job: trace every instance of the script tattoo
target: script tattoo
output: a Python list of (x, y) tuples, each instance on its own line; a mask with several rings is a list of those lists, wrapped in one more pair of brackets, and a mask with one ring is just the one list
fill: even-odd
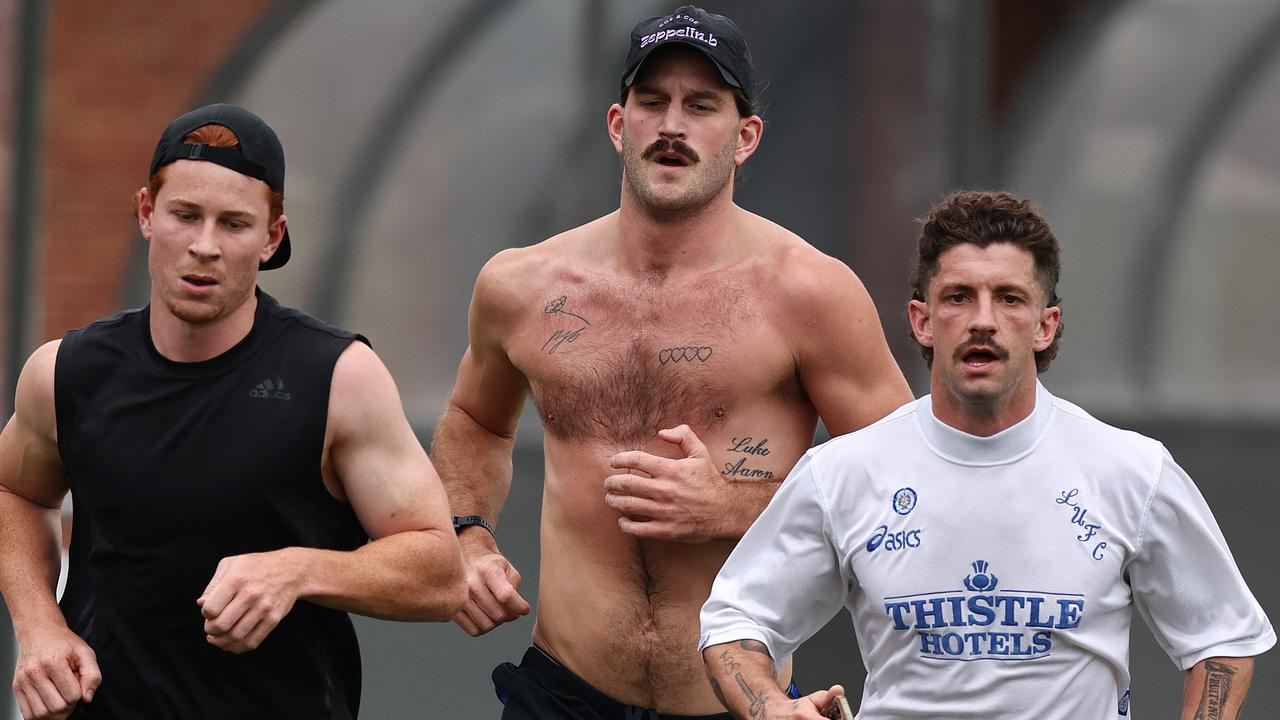
[[(733, 673), (737, 684), (749, 702), (749, 710), (750, 716), (753, 720), (764, 718), (766, 707), (769, 697), (767, 693), (756, 694), (750, 687), (741, 671), (741, 663), (734, 657), (732, 649), (726, 649), (718, 656), (728, 673)], [(759, 641), (751, 640), (741, 640), (738, 644), (744, 650), (763, 654), (772, 660), (765, 645)], [(713, 677), (711, 683), (721, 703), (728, 707), (718, 682)]]
[(674, 364), (682, 362), (691, 362), (705, 363), (713, 353), (713, 348), (706, 346), (684, 346), (661, 349), (658, 353), (658, 358), (660, 365)]
[[(748, 458), (742, 457), (735, 463), (725, 463), (722, 475), (730, 478), (757, 479), (769, 480), (774, 478), (773, 471), (745, 466)], [(762, 457), (769, 455), (771, 451), (766, 447), (768, 438), (762, 438), (758, 442), (750, 436), (741, 438), (735, 437), (731, 439), (731, 446), (725, 450), (730, 452)]]
[(727, 671), (733, 673), (739, 671), (740, 665), (733, 656), (730, 650), (726, 649), (721, 653), (720, 658), (724, 664)]
[[(542, 349), (547, 350), (548, 354), (554, 354), (561, 345), (566, 342), (572, 343), (590, 326), (590, 322), (582, 316), (564, 309), (567, 302), (567, 296), (561, 296), (544, 306), (544, 313), (550, 315), (563, 315), (575, 318), (586, 325), (572, 330), (555, 330), (544, 343)], [(549, 350), (547, 345), (551, 346)]]
[(1201, 700), (1195, 716), (1195, 720), (1222, 720), (1224, 710), (1228, 703), (1233, 677), (1236, 673), (1237, 669), (1229, 665), (1206, 660), (1206, 674), (1204, 687)]

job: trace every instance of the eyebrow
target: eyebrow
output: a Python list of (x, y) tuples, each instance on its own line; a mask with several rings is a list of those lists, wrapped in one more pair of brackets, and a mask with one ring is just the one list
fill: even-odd
[(690, 94), (689, 99), (698, 100), (704, 100), (721, 101), (725, 98), (723, 94), (711, 91), (701, 90), (703, 91), (696, 91)]
[[(256, 218), (255, 214), (249, 211), (230, 210), (218, 213), (219, 217), (252, 220)], [(204, 210), (202, 206), (195, 202), (180, 198), (174, 198), (169, 201), (169, 205), (182, 207), (183, 209), (194, 210)]]
[[(1002, 283), (992, 286), (992, 291), (998, 293), (1004, 293), (1013, 292), (1025, 294), (1034, 292), (1034, 280), (1032, 286), (1025, 286), (1014, 283)], [(971, 283), (955, 281), (941, 284), (938, 288), (940, 292), (969, 291), (975, 290), (975, 286)]]
[[(705, 100), (722, 101), (726, 98), (723, 93), (710, 90), (698, 90), (692, 92), (688, 95), (688, 99), (697, 100)], [(635, 94), (641, 94), (665, 97), (669, 97), (669, 94), (655, 87), (641, 84), (634, 87)]]

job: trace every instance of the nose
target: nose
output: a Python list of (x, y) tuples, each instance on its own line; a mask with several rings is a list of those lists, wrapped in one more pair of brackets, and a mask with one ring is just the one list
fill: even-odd
[(188, 247), (188, 252), (197, 259), (203, 262), (213, 261), (219, 258), (221, 254), (220, 246), (217, 236), (216, 220), (212, 218), (202, 224), (200, 230)]
[(997, 328), (994, 297), (985, 293), (978, 296), (974, 305), (974, 310), (970, 317), (969, 328), (970, 332), (994, 333)]
[(678, 103), (673, 103), (668, 104), (662, 116), (659, 131), (661, 136), (669, 140), (684, 139), (686, 134), (685, 127), (686, 118), (683, 107)]

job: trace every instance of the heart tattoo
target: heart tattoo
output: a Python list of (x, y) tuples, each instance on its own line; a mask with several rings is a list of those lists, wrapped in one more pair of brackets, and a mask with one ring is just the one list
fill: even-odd
[(712, 354), (714, 348), (703, 346), (686, 346), (661, 349), (658, 354), (658, 358), (661, 365), (665, 365), (669, 363), (694, 362), (705, 363)]

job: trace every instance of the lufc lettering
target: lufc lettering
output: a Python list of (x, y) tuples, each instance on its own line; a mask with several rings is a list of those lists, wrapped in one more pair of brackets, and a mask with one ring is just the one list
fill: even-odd
[(885, 598), (885, 611), (896, 631), (914, 631), (919, 639), (919, 650), (921, 658), (952, 661), (997, 660), (1031, 660), (1050, 656), (1054, 642), (1054, 631), (1074, 629), (1081, 625), (1085, 609), (1085, 599), (1079, 595), (1018, 590), (994, 591), (999, 579), (988, 571), (984, 560), (973, 563), (974, 572), (964, 578), (965, 587), (975, 594), (965, 594), (958, 590)]
[[(1078, 500), (1079, 490), (1074, 487), (1070, 490), (1061, 492), (1055, 503), (1070, 508), (1072, 512), (1071, 523), (1083, 529), (1076, 537), (1077, 541), (1084, 543), (1090, 542), (1103, 528), (1102, 524), (1088, 521), (1088, 509), (1080, 505)], [(1096, 560), (1102, 560), (1108, 543), (1104, 541), (1098, 541), (1093, 546), (1091, 556)]]

